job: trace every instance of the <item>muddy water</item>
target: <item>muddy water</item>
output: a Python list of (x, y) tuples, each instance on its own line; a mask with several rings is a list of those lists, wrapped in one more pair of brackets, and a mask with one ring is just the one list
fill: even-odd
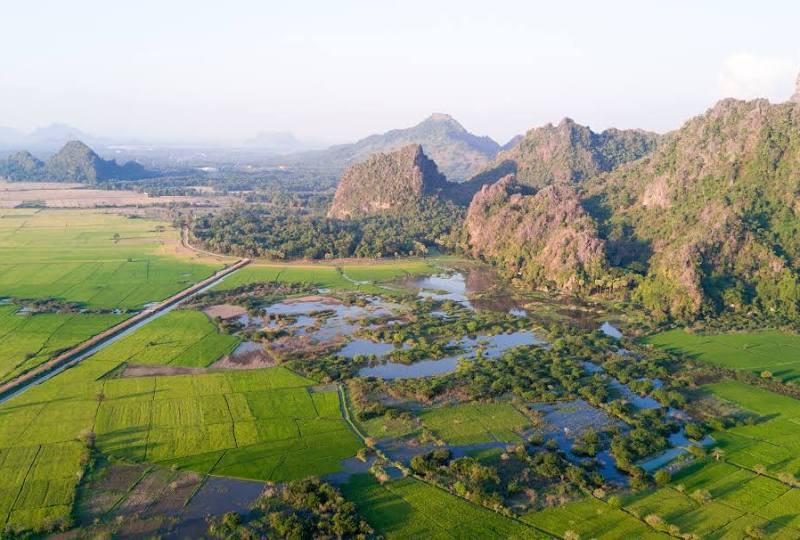
[(261, 494), (264, 488), (263, 482), (217, 477), (208, 477), (204, 484), (181, 511), (173, 516), (179, 522), (168, 533), (161, 535), (163, 539), (207, 538), (208, 526), (205, 516), (219, 516), (229, 512), (236, 512), (243, 515), (247, 513)]

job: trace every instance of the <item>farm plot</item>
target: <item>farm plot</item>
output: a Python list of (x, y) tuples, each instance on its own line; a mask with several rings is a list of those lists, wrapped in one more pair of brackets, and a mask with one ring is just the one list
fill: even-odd
[(428, 262), (423, 260), (404, 260), (397, 262), (384, 262), (372, 264), (353, 264), (343, 265), (341, 268), (345, 275), (352, 280), (357, 281), (384, 282), (410, 275), (419, 275), (435, 273), (438, 270)]
[(163, 365), (193, 367), (206, 367), (234, 349), (239, 342), (238, 338), (225, 334), (221, 334), (202, 312), (187, 310), (176, 310), (158, 318), (100, 352), (97, 356), (100, 360), (123, 362), (140, 365)]
[(300, 263), (274, 264), (266, 264), (258, 263), (252, 264), (224, 280), (215, 287), (221, 290), (232, 289), (253, 283), (274, 281), (285, 282), (307, 282), (323, 288), (350, 290), (357, 290), (368, 293), (375, 292), (388, 293), (390, 289), (378, 288), (372, 284), (389, 281), (404, 276), (414, 274), (427, 274), (435, 272), (435, 268), (427, 261), (405, 261), (369, 262), (347, 265), (339, 267), (332, 264), (304, 264)]
[(161, 463), (225, 476), (280, 481), (339, 470), (340, 461), (355, 454), (360, 445), (341, 418), (337, 392), (309, 392), (307, 387), (311, 382), (279, 367), (259, 371), (151, 378), (147, 381), (134, 379), (113, 379), (105, 381), (104, 393), (111, 397), (100, 404), (95, 425), (99, 447), (108, 454), (128, 460)]
[(0, 209), (0, 247), (4, 254), (0, 267), (0, 295), (29, 299), (51, 298), (69, 302), (79, 302), (89, 307), (134, 309), (146, 303), (163, 299), (211, 274), (218, 267), (186, 262), (160, 253), (166, 242), (176, 242), (177, 232), (166, 224), (142, 219), (129, 219), (119, 215), (87, 211), (58, 211), (48, 210), (32, 213)]
[(530, 421), (509, 403), (492, 403), (490, 404), (465, 404), (428, 409), (420, 413), (419, 417), (423, 425), (427, 427), (449, 444), (460, 445), (476, 444), (495, 441), (506, 442), (517, 442), (521, 440), (519, 433), (523, 430), (531, 426)]
[(771, 372), (773, 376), (785, 382), (796, 380), (800, 375), (800, 335), (775, 331), (747, 332), (712, 335), (702, 335), (690, 333), (680, 329), (676, 329), (651, 336), (646, 341), (659, 347), (692, 357), (702, 361), (729, 368), (748, 371), (759, 374), (765, 371)]
[[(67, 446), (81, 451), (90, 436), (101, 453), (124, 461), (137, 463), (152, 462), (166, 467), (224, 476), (280, 481), (340, 471), (341, 460), (353, 456), (361, 446), (340, 415), (338, 392), (310, 392), (312, 381), (279, 367), (248, 371), (206, 373), (201, 375), (127, 378), (105, 378), (120, 362), (111, 347), (0, 406), (0, 456), (30, 454), (30, 462), (47, 449)], [(58, 473), (25, 474), (26, 467), (14, 466), (14, 473), (5, 475), (0, 492), (0, 527), (6, 524), (25, 529), (46, 527), (54, 516), (68, 516), (82, 462), (80, 453), (59, 452)], [(61, 471), (72, 479), (69, 499), (20, 496), (28, 478), (61, 478)]]
[(558, 537), (565, 537), (570, 531), (582, 538), (595, 538), (599, 540), (625, 540), (633, 538), (644, 540), (669, 539), (669, 535), (655, 531), (645, 524), (621, 510), (613, 508), (602, 501), (592, 498), (588, 498), (584, 500), (559, 507), (550, 508), (523, 516), (522, 520), (533, 525)]
[(232, 289), (253, 283), (278, 281), (283, 282), (300, 282), (312, 283), (320, 287), (340, 289), (351, 289), (355, 287), (352, 283), (343, 278), (335, 266), (318, 264), (308, 264), (304, 265), (298, 264), (274, 265), (251, 264), (233, 275), (228, 277), (214, 288), (221, 290)]
[(81, 460), (86, 451), (82, 444), (75, 441), (64, 442), (45, 445), (22, 446), (0, 449), (0, 523), (10, 530), (38, 530), (69, 522), (77, 484), (83, 471)]
[(17, 375), (42, 363), (60, 351), (87, 339), (124, 319), (123, 315), (105, 314), (60, 314), (50, 313), (23, 315), (19, 313), (18, 305), (0, 305), (0, 339), (4, 345), (0, 349), (0, 383), (7, 381)]
[(482, 538), (510, 538), (520, 539), (548, 538), (544, 534), (531, 527), (460, 499), (444, 491), (412, 478), (406, 478), (381, 484), (368, 475), (355, 475), (342, 488), (343, 495), (355, 503), (359, 511), (374, 529), (390, 540), (423, 538), (434, 539)]

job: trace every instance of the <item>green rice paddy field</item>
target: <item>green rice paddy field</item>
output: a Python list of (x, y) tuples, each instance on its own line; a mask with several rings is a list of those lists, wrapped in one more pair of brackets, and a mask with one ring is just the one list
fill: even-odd
[(800, 375), (800, 335), (776, 331), (742, 332), (713, 335), (694, 334), (681, 329), (675, 329), (649, 337), (646, 341), (659, 347), (700, 360), (728, 368), (749, 371), (758, 374), (768, 370), (776, 378), (786, 382), (797, 380)]
[(496, 441), (505, 442), (521, 442), (521, 438), (518, 433), (531, 426), (530, 421), (518, 411), (510, 403), (489, 403), (487, 404), (467, 404), (429, 409), (421, 412), (419, 417), (423, 425), (427, 427), (449, 444), (460, 445), (477, 444)]
[(390, 540), (425, 538), (430, 539), (502, 538), (507, 539), (527, 539), (548, 538), (551, 537), (522, 522), (508, 518), (453, 496), (446, 492), (410, 477), (380, 484), (370, 475), (355, 475), (342, 489), (344, 496), (355, 503), (359, 511), (376, 530)]
[(177, 232), (165, 223), (91, 211), (27, 210), (1, 210), (0, 215), (0, 247), (4, 256), (0, 262), (0, 295), (30, 299), (52, 298), (70, 302), (79, 302), (88, 307), (134, 309), (146, 303), (160, 300), (208, 276), (218, 267), (184, 261), (159, 252), (166, 242), (177, 240)]
[(53, 356), (116, 324), (129, 315), (111, 311), (137, 309), (147, 303), (161, 300), (211, 274), (218, 267), (188, 262), (159, 254), (164, 244), (177, 238), (177, 232), (165, 223), (88, 211), (30, 210), (0, 210), (0, 298), (31, 300), (54, 300), (79, 303), (84, 307), (102, 312), (35, 313), (27, 315), (14, 304), (0, 305), (0, 338), (3, 342), (0, 352), (0, 384), (44, 362)]
[(67, 519), (80, 475), (85, 435), (93, 432), (98, 450), (111, 457), (128, 462), (148, 462), (225, 476), (278, 481), (338, 471), (342, 460), (355, 454), (361, 444), (342, 419), (337, 391), (314, 391), (314, 382), (280, 367), (248, 371), (231, 371), (189, 375), (125, 378), (108, 377), (123, 363), (207, 366), (233, 347), (236, 338), (220, 335), (202, 312), (176, 311), (161, 317), (72, 368), (0, 406), (0, 521), (13, 528), (37, 528), (50, 520)]
[(411, 260), (398, 261), (380, 262), (372, 264), (351, 264), (340, 266), (332, 264), (268, 264), (258, 263), (252, 264), (226, 279), (215, 288), (223, 290), (230, 289), (253, 283), (264, 281), (307, 282), (325, 288), (348, 290), (357, 290), (368, 293), (377, 292), (390, 295), (393, 289), (381, 287), (375, 283), (392, 281), (405, 276), (436, 273), (435, 261)]

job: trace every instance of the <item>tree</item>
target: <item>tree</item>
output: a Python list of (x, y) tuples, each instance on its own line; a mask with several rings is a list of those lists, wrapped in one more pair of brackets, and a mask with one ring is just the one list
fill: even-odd
[(669, 472), (665, 469), (659, 469), (654, 475), (654, 479), (657, 486), (662, 487), (666, 486), (671, 480), (671, 476)]

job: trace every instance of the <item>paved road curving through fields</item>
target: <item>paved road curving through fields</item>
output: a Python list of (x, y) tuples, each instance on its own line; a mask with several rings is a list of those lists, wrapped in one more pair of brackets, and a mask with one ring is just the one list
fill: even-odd
[(250, 259), (242, 259), (199, 282), (142, 311), (27, 372), (0, 386), (0, 404), (25, 391), (33, 385), (38, 384), (54, 376), (69, 367), (83, 360), (155, 319), (169, 312), (186, 300), (209, 289), (226, 277), (250, 263)]

